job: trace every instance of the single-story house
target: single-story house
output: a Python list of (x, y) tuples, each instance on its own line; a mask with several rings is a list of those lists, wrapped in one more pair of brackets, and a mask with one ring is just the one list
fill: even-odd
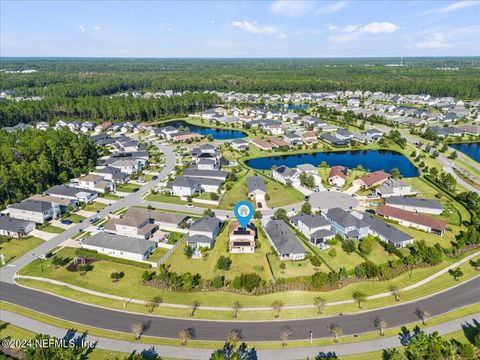
[(329, 184), (337, 187), (341, 187), (345, 185), (346, 178), (348, 169), (344, 166), (338, 165), (332, 167), (329, 174), (327, 179)]
[(248, 195), (249, 199), (254, 200), (256, 204), (257, 203), (262, 203), (265, 201), (266, 189), (263, 179), (261, 176), (251, 176), (246, 178), (246, 182)]
[(433, 214), (438, 215), (442, 213), (444, 209), (442, 205), (438, 201), (430, 199), (407, 197), (397, 196), (393, 196), (385, 199), (385, 205), (408, 211), (415, 212)]
[(438, 235), (442, 236), (446, 229), (447, 222), (429, 216), (408, 211), (385, 205), (381, 205), (376, 209), (376, 213), (380, 216), (390, 219), (398, 221), (400, 225), (401, 225), (418, 229)]
[(380, 185), (386, 180), (390, 177), (390, 174), (382, 170), (381, 170), (370, 173), (367, 174), (357, 179), (352, 182), (363, 188), (369, 188), (371, 187)]
[(34, 230), (36, 225), (35, 222), (22, 220), (9, 217), (4, 215), (0, 215), (0, 236), (11, 238), (19, 238), (23, 237), (27, 235)]
[(231, 147), (237, 150), (241, 151), (245, 151), (249, 149), (249, 144), (247, 141), (240, 139), (235, 139), (229, 142), (229, 143)]
[(364, 213), (362, 219), (366, 223), (369, 225), (369, 234), (378, 237), (380, 240), (391, 243), (397, 247), (405, 247), (413, 243), (415, 239), (411, 236), (400, 230), (396, 228), (392, 225), (380, 219), (369, 213)]
[(289, 226), (282, 220), (270, 220), (265, 227), (265, 232), (267, 237), (275, 249), (281, 261), (282, 260), (303, 260), (306, 255), (306, 251), (297, 238)]
[(125, 236), (112, 234), (105, 232), (99, 232), (82, 241), (81, 247), (87, 249), (97, 251), (98, 253), (120, 258), (138, 261), (146, 260), (156, 247), (156, 243), (154, 241), (150, 241), (138, 238), (134, 238)]

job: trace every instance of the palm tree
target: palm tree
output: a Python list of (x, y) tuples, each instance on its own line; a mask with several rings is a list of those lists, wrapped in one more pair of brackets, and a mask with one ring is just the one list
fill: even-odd
[(385, 320), (381, 317), (376, 317), (374, 320), (374, 325), (377, 330), (379, 330), (381, 336), (384, 336), (384, 331), (387, 326), (387, 324)]
[(333, 323), (329, 326), (330, 333), (333, 335), (334, 339), (334, 342), (337, 343), (339, 338), (341, 335), (343, 331), (340, 325)]
[(139, 340), (145, 330), (145, 326), (144, 323), (140, 322), (139, 322), (131, 325), (131, 330), (134, 335), (136, 340)]
[(357, 303), (360, 309), (362, 307), (361, 303), (367, 301), (367, 296), (366, 294), (362, 292), (357, 291), (352, 294), (352, 297)]
[(415, 311), (416, 316), (421, 320), (423, 325), (426, 325), (427, 323), (427, 321), (430, 316), (430, 314), (425, 310), (424, 310), (417, 308)]
[(200, 305), (200, 301), (197, 299), (196, 299), (192, 302), (191, 307), (191, 311), (190, 316), (193, 317), (195, 313), (195, 312), (198, 308)]
[(192, 328), (186, 328), (179, 331), (178, 336), (181, 341), (182, 346), (183, 345), (186, 345), (188, 340), (192, 339), (194, 333)]
[(278, 318), (282, 309), (284, 305), (283, 301), (279, 300), (277, 300), (273, 302), (271, 306), (272, 306), (274, 313), (274, 317), (277, 318)]
[(286, 346), (288, 342), (288, 340), (291, 335), (293, 331), (292, 330), (288, 325), (285, 325), (280, 328), (280, 338), (282, 342), (282, 346)]
[(234, 302), (233, 307), (233, 318), (237, 318), (238, 314), (238, 312), (241, 308), (241, 304), (238, 300)]
[(230, 330), (226, 337), (226, 340), (234, 346), (232, 347), (236, 347), (236, 345), (239, 341), (243, 339), (242, 331), (239, 329), (234, 329)]
[(391, 285), (390, 287), (390, 291), (391, 293), (394, 297), (396, 302), (400, 301), (400, 291), (397, 285)]
[(325, 299), (321, 297), (315, 297), (314, 299), (314, 303), (317, 308), (318, 312), (318, 314), (322, 314), (326, 303)]

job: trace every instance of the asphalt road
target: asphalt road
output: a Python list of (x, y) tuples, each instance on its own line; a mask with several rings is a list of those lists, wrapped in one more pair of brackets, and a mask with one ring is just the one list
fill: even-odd
[(271, 341), (278, 340), (280, 327), (287, 324), (293, 329), (292, 339), (308, 339), (312, 330), (314, 338), (331, 336), (327, 326), (333, 323), (339, 324), (342, 328), (345, 335), (354, 334), (375, 330), (373, 323), (375, 317), (380, 316), (384, 318), (390, 328), (419, 320), (415, 313), (416, 309), (421, 309), (427, 311), (434, 316), (468, 305), (479, 302), (480, 296), (480, 276), (458, 286), (424, 299), (381, 309), (354, 314), (315, 319), (267, 321), (213, 321), (173, 318), (167, 318), (129, 313), (92, 306), (16, 285), (5, 283), (0, 283), (0, 300), (9, 302), (59, 318), (88, 326), (129, 333), (132, 324), (140, 322), (149, 323), (149, 327), (145, 334), (159, 337), (176, 338), (179, 331), (186, 328), (194, 328), (197, 339), (223, 341), (227, 333), (233, 329), (240, 329), (246, 341)]

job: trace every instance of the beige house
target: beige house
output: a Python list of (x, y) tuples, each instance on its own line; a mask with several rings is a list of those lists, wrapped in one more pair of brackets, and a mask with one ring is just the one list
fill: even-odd
[(241, 227), (237, 221), (234, 221), (229, 224), (229, 240), (228, 247), (230, 253), (254, 253), (255, 249), (255, 237), (256, 231), (254, 225), (250, 224), (246, 227)]

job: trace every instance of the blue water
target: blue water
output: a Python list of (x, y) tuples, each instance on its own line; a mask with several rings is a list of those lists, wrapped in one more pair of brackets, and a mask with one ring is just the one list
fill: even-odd
[(478, 143), (472, 143), (454, 144), (450, 144), (451, 147), (465, 154), (478, 162), (480, 162), (480, 142)]
[(188, 127), (190, 131), (195, 132), (204, 136), (212, 135), (213, 139), (221, 140), (225, 140), (242, 138), (248, 136), (244, 132), (237, 130), (233, 130), (221, 129), (209, 127), (203, 127), (190, 124), (185, 121), (181, 120), (177, 120), (175, 121), (167, 122), (166, 125), (171, 126), (178, 128), (182, 127), (184, 128)]
[(360, 164), (368, 171), (384, 170), (389, 172), (394, 168), (398, 168), (401, 174), (405, 177), (414, 177), (418, 176), (418, 171), (410, 161), (403, 155), (399, 153), (387, 150), (361, 150), (357, 151), (333, 152), (322, 152), (307, 154), (301, 154), (278, 156), (263, 157), (249, 160), (245, 163), (251, 168), (265, 170), (271, 169), (274, 164), (276, 166), (285, 165), (292, 168), (300, 164), (308, 163), (318, 167), (324, 160), (329, 166), (342, 165), (350, 169), (354, 169)]

